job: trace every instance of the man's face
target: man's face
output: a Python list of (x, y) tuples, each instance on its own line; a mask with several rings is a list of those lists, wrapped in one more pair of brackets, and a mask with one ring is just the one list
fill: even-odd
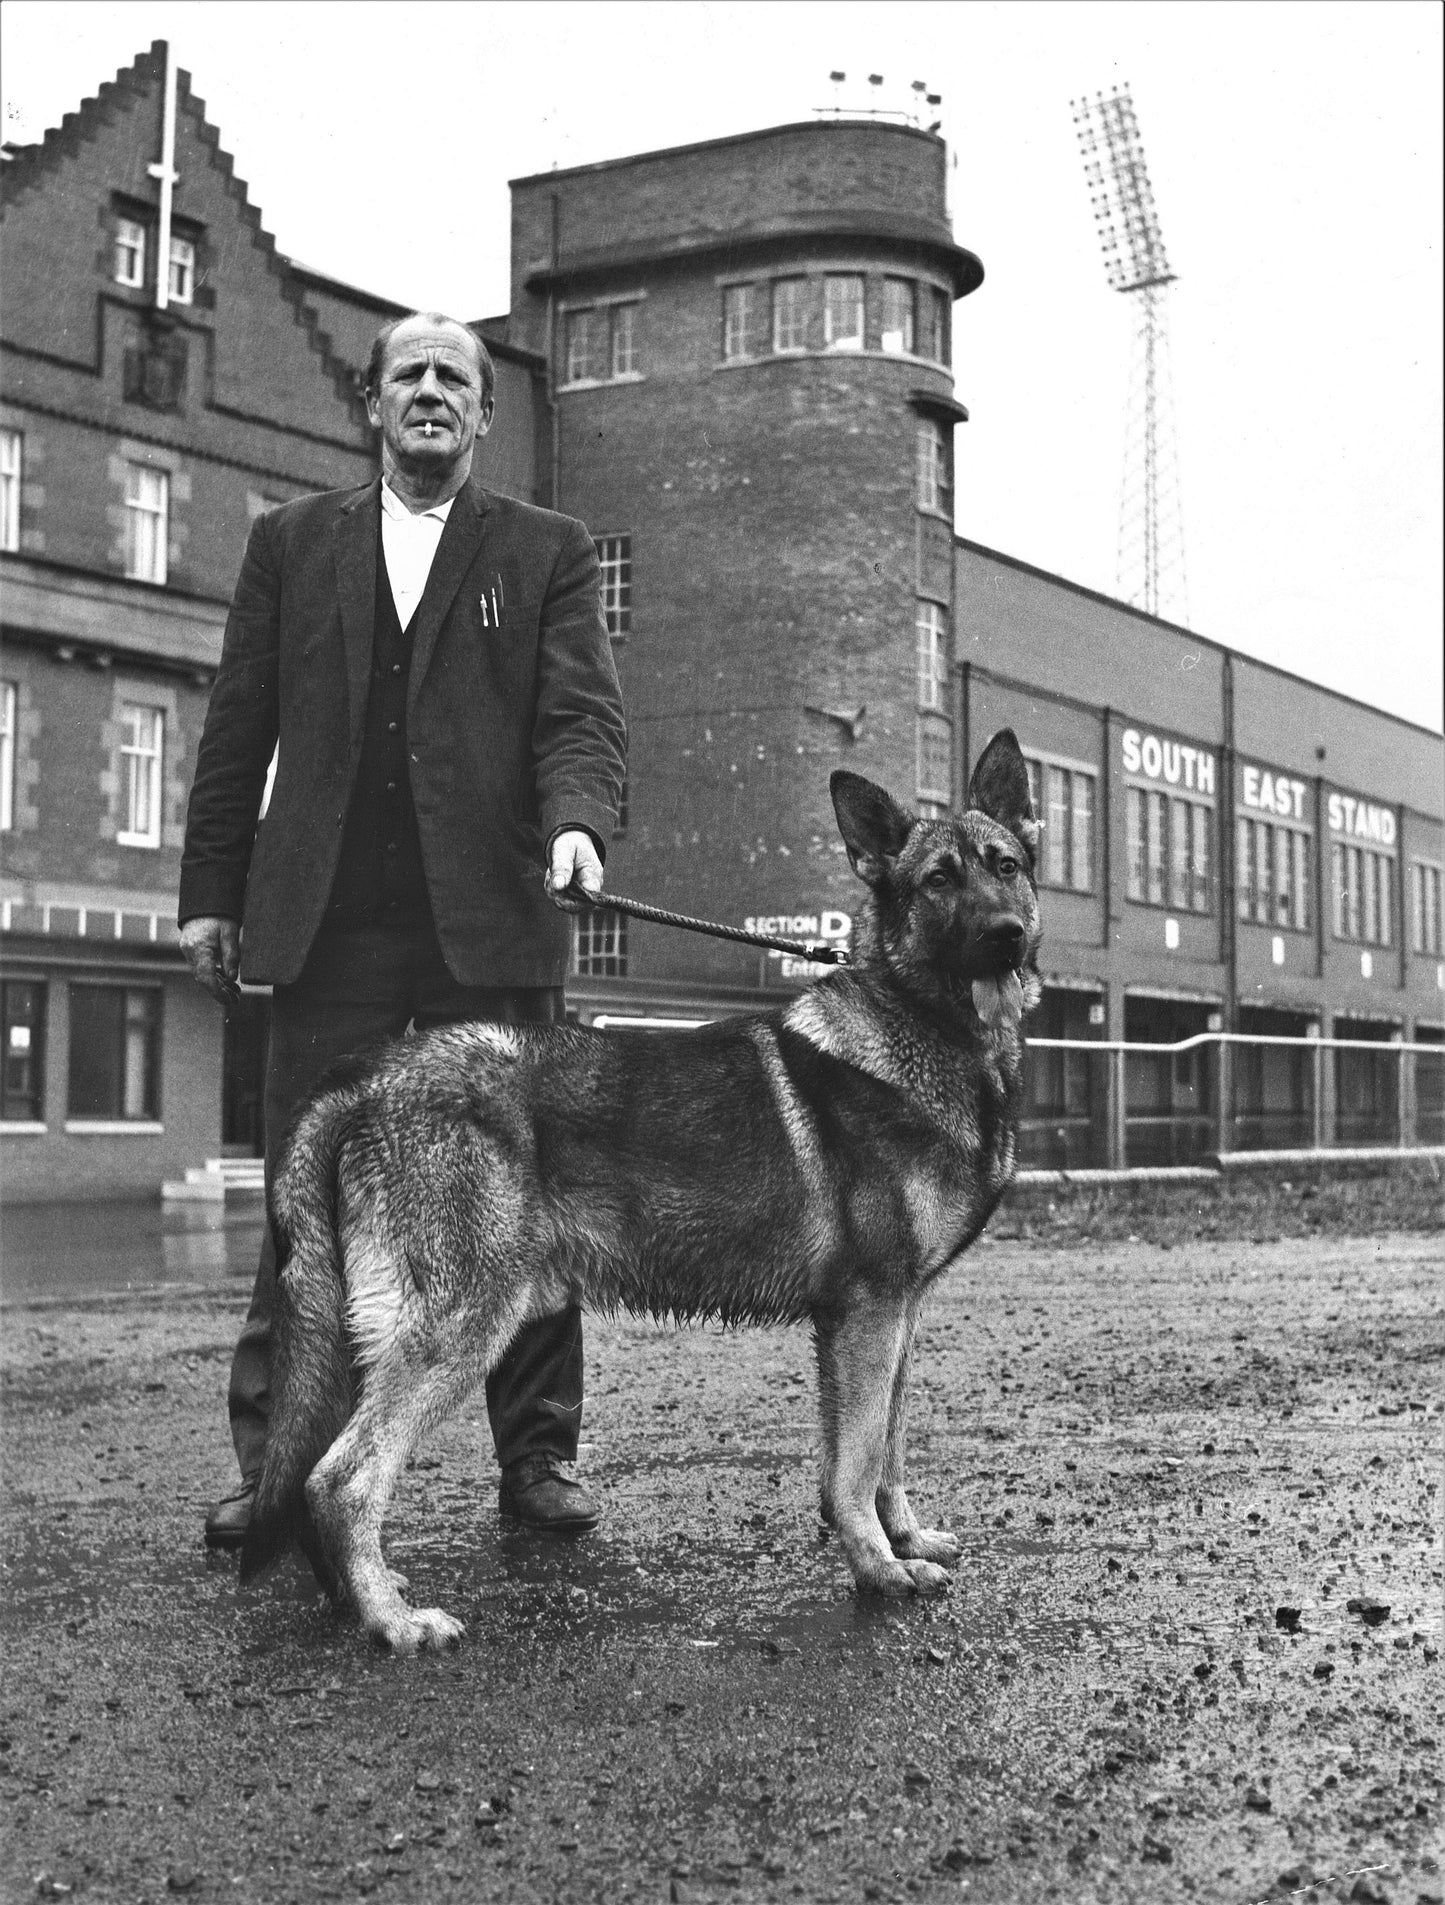
[(475, 440), (491, 426), (492, 402), (483, 403), (481, 379), (474, 344), (460, 326), (417, 319), (401, 324), (388, 341), (378, 388), (366, 394), (369, 419), (383, 433), (384, 459), (416, 471), (443, 472), (469, 461)]

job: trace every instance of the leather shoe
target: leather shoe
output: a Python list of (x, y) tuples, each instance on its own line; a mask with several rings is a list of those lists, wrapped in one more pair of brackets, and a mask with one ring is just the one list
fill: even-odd
[(240, 1490), (213, 1504), (208, 1511), (205, 1522), (205, 1543), (209, 1548), (238, 1549), (243, 1544), (251, 1516), (258, 1477), (243, 1478)]
[(546, 1532), (579, 1533), (595, 1529), (601, 1516), (596, 1502), (580, 1483), (562, 1474), (559, 1459), (547, 1451), (523, 1457), (504, 1468), (499, 1491), (500, 1514)]

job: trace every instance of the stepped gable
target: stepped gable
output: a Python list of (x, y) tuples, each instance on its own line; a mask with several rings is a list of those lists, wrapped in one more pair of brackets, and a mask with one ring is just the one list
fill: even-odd
[[(192, 427), (211, 411), (368, 455), (372, 441), (353, 373), (306, 297), (306, 286), (277, 248), (184, 69), (177, 69), (176, 229), (199, 232), (196, 299), (169, 317), (192, 333), (209, 333), (206, 375), (197, 385)], [(0, 207), (13, 269), (7, 286), (5, 336), (12, 355), (6, 382), (23, 399), (29, 380), (16, 358), (36, 358), (102, 377), (127, 305), (139, 311), (143, 300), (112, 285), (103, 212), (120, 198), (153, 209), (160, 189), (147, 168), (158, 157), (167, 42), (159, 40), (34, 145), (17, 149), (0, 173)], [(56, 334), (54, 284), (90, 279), (103, 286), (95, 325)], [(48, 194), (59, 187), (70, 198), (94, 198), (99, 223), (51, 215)], [(279, 296), (291, 324), (278, 326), (274, 308)]]

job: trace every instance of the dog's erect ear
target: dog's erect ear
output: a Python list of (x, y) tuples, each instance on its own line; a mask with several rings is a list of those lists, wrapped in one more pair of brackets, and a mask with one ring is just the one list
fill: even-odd
[(1025, 848), (1032, 863), (1036, 856), (1040, 837), (1040, 827), (1032, 809), (1027, 768), (1012, 729), (1004, 728), (992, 737), (976, 764), (969, 787), (968, 807), (984, 813), (1014, 834)]
[(913, 819), (885, 790), (857, 774), (839, 768), (830, 776), (830, 791), (838, 823), (851, 865), (864, 881), (874, 886), (886, 875), (888, 864), (897, 858), (913, 825)]

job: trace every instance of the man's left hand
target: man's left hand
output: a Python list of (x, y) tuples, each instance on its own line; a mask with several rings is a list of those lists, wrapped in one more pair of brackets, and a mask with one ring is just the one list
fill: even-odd
[(545, 888), (554, 904), (569, 912), (582, 911), (581, 903), (571, 897), (563, 897), (575, 881), (590, 895), (600, 895), (603, 889), (603, 867), (591, 836), (583, 830), (576, 829), (560, 832), (552, 842)]

